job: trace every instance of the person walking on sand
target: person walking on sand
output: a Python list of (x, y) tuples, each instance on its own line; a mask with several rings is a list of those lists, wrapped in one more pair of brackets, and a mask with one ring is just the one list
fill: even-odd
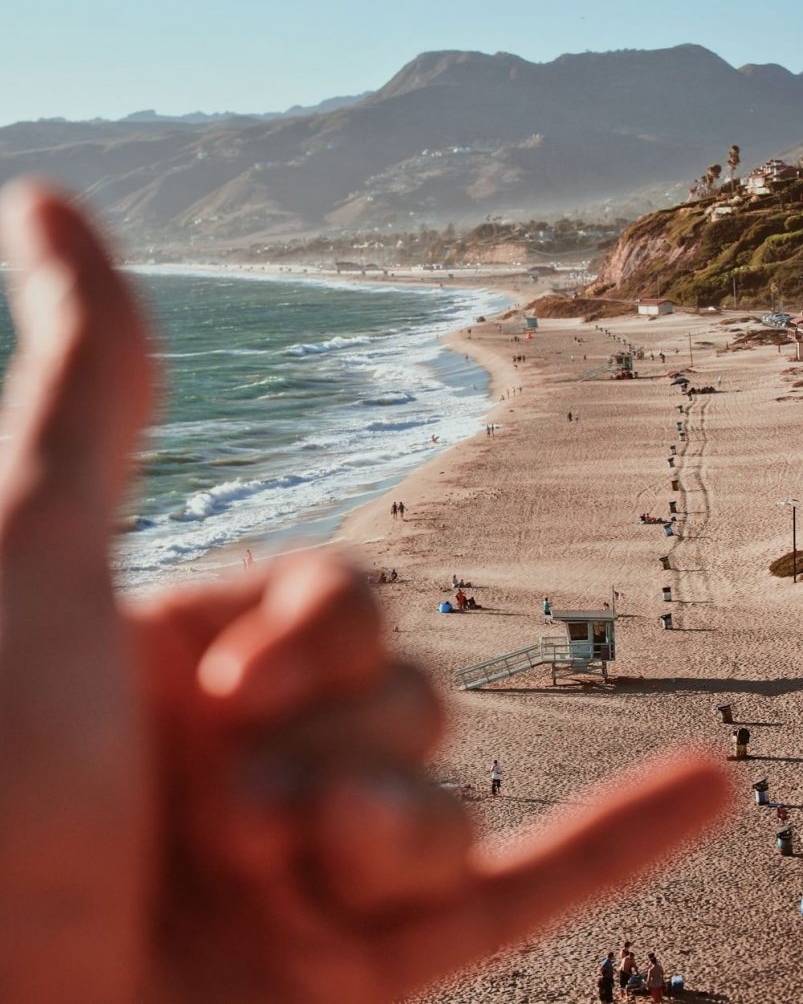
[(542, 606), (544, 618), (544, 624), (552, 623), (552, 616), (551, 603), (548, 596), (545, 596), (543, 599)]
[(664, 970), (653, 952), (647, 954), (648, 961), (648, 965), (646, 973), (646, 986), (654, 1002), (663, 1002)]
[(398, 502), (398, 512), (400, 519), (404, 520), (405, 507), (403, 502)]
[(398, 511), (398, 507), (396, 502), (394, 501), (391, 506), (391, 514), (394, 521), (397, 517)]
[(497, 759), (494, 759), (491, 774), (491, 792), (492, 796), (496, 796), (501, 792), (502, 776), (502, 768)]

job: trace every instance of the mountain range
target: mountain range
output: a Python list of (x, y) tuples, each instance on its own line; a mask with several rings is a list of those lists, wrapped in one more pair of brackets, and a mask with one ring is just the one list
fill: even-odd
[(549, 63), (532, 63), (511, 54), (450, 51), (424, 53), (408, 63), (378, 91), (280, 115), (166, 118), (147, 111), (117, 122), (38, 121), (0, 128), (0, 181), (28, 171), (54, 176), (88, 196), (133, 247), (159, 244), (199, 250), (249, 245), (284, 235), (377, 227), (395, 229), (476, 222), (498, 213), (524, 219), (594, 206), (619, 214), (622, 205), (658, 206), (685, 196), (686, 187), (713, 162), (724, 163), (732, 143), (740, 146), (743, 170), (803, 143), (803, 77), (774, 64), (734, 67), (702, 46), (689, 44), (670, 48), (564, 55)]

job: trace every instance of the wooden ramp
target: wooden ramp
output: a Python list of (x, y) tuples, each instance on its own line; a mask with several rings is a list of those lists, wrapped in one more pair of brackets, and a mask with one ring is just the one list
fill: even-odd
[(542, 637), (538, 644), (514, 651), (459, 670), (454, 674), (460, 690), (474, 690), (493, 682), (510, 677), (541, 665), (550, 665), (553, 686), (558, 678), (572, 675), (578, 672), (599, 672), (607, 682), (607, 661), (600, 657), (607, 654), (597, 650), (600, 646), (569, 641), (565, 636)]

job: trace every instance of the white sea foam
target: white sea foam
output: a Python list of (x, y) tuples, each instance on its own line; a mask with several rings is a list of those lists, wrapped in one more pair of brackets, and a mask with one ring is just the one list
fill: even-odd
[(292, 356), (317, 355), (337, 351), (359, 345), (370, 345), (372, 340), (363, 336), (350, 338), (341, 336), (336, 336), (319, 343), (308, 343), (292, 345), (285, 349), (285, 354)]
[[(403, 337), (325, 335), (320, 342), (300, 341), (292, 358), (309, 361), (317, 378), (350, 381), (358, 392), (334, 398), (316, 418), (314, 426), (283, 439), (286, 419), (274, 419), (264, 428), (266, 466), (255, 468), (252, 478), (228, 478), (188, 492), (163, 511), (148, 515), (149, 523), (120, 539), (118, 566), (125, 584), (144, 587), (159, 582), (182, 564), (251, 535), (277, 535), (304, 524), (329, 537), (343, 513), (390, 487), (425, 459), (481, 428), (488, 403), (485, 375), (455, 354), (444, 354), (436, 336), (471, 323), (475, 315), (500, 311), (507, 303), (496, 291), (448, 292), (455, 299), (446, 310), (439, 290), (414, 290), (415, 297), (431, 297), (439, 316), (425, 326), (396, 325), (410, 329)], [(228, 419), (211, 396), (205, 417), (171, 421), (157, 431), (156, 442), (165, 448), (152, 450), (145, 460), (182, 466), (182, 453), (170, 444), (180, 441), (191, 458), (203, 452), (207, 464), (224, 463), (237, 447), (238, 438), (254, 434), (253, 422)], [(240, 392), (277, 380), (275, 368), (228, 387)], [(255, 446), (248, 445), (241, 454), (250, 465)], [(220, 355), (255, 354), (234, 348)], [(195, 353), (164, 353), (179, 359)], [(371, 286), (365, 292), (377, 293), (381, 287)], [(300, 277), (292, 275), (283, 279), (297, 282)], [(307, 367), (307, 361), (286, 364)]]

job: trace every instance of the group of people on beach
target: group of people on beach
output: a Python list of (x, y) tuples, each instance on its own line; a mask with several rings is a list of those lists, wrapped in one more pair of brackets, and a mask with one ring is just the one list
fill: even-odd
[(640, 972), (630, 941), (625, 941), (621, 949), (618, 962), (614, 951), (609, 951), (600, 964), (598, 976), (599, 1001), (610, 1004), (614, 1001), (614, 986), (618, 975), (620, 998), (625, 999), (629, 990), (641, 990), (646, 989), (653, 1001), (663, 1001), (665, 976), (664, 971), (654, 952), (647, 952), (647, 962), (644, 972)]
[(398, 518), (404, 520), (405, 506), (403, 502), (396, 502), (394, 501), (391, 506), (391, 515), (394, 520)]

